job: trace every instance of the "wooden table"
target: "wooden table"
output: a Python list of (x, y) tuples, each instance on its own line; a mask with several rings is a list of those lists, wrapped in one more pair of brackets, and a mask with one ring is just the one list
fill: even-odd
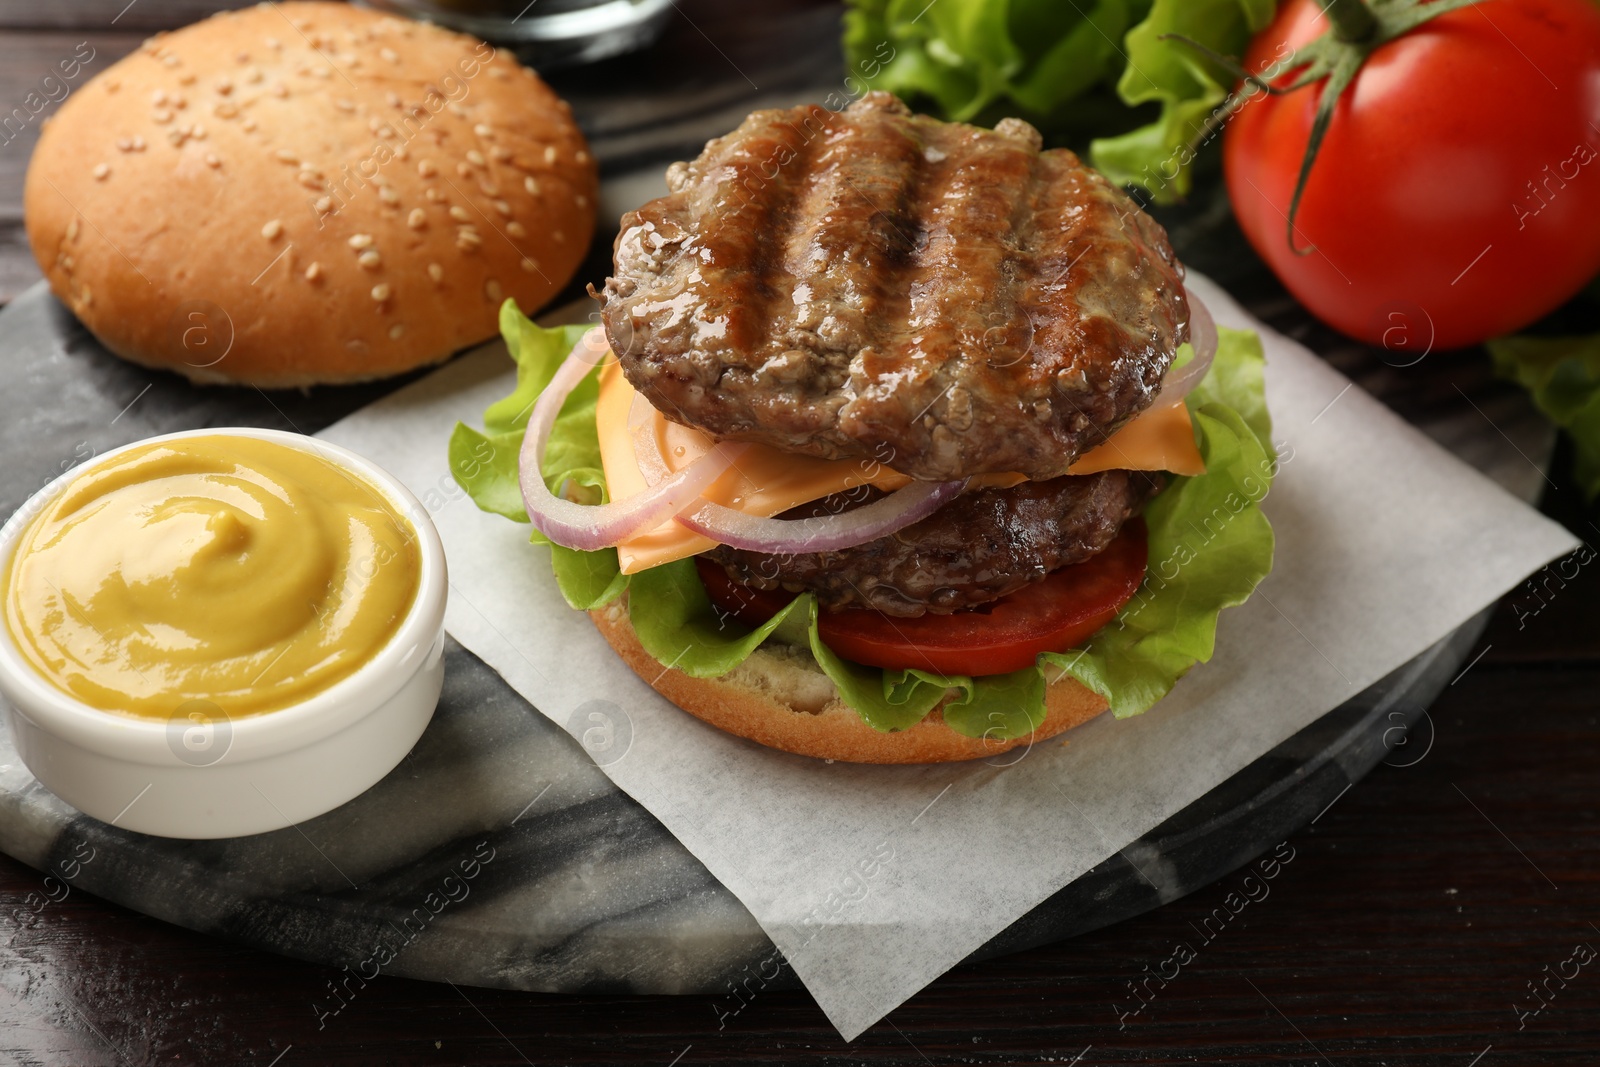
[[(1242, 880), (1243, 872), (1134, 921), (1065, 943), (953, 971), (847, 1047), (805, 993), (757, 991), (740, 1010), (730, 997), (538, 996), (378, 978), (320, 1029), (312, 1010), (336, 972), (194, 935), (75, 892), (24, 925), (12, 913), (44, 885), (40, 873), (0, 856), (0, 1064), (455, 1064), (590, 1063), (695, 1064), (1218, 1063), (1444, 1065), (1459, 1067), (1595, 1062), (1600, 1045), (1600, 961), (1573, 974), (1575, 948), (1600, 945), (1600, 808), (1595, 787), (1600, 751), (1600, 566), (1587, 565), (1570, 581), (1552, 577), (1502, 603), (1473, 661), (1433, 708), (1427, 730), (1286, 844), (1292, 857), (1263, 898), (1207, 942), (1199, 925)], [(88, 40), (101, 70), (157, 27), (178, 25), (217, 5), (183, 0), (86, 0), (56, 5), (0, 2), (0, 113), (20, 103), (56, 59)], [(38, 279), (21, 228), (21, 181), (37, 124), (0, 146), (0, 302)], [(1571, 484), (1564, 448), (1543, 507), (1585, 539), (1600, 539), (1600, 517)], [(1149, 978), (1183, 941), (1197, 954), (1167, 983)], [(698, 30), (678, 19), (669, 31), (687, 44)], [(684, 0), (691, 13), (730, 5)]]

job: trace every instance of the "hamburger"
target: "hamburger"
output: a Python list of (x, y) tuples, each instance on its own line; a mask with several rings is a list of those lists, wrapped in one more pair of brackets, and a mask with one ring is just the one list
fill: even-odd
[(667, 173), (668, 194), (623, 217), (597, 329), (540, 330), (507, 303), (501, 327), (519, 370), (517, 391), (487, 411), (484, 431), (458, 425), (451, 442), (451, 470), (481, 507), (532, 524), (569, 604), (586, 612), (625, 664), (680, 708), (730, 733), (797, 754), (856, 762), (913, 763), (982, 758), (1047, 739), (1109, 709), (1119, 716), (1145, 711), (1211, 650), (1219, 611), (1244, 600), (1271, 567), (1272, 533), (1259, 507), (1275, 472), (1258, 342), (1248, 333), (1218, 330), (1190, 291), (1162, 227), (1067, 149), (1045, 150), (1034, 127), (1009, 118), (990, 130), (917, 116), (890, 94), (872, 92), (839, 113), (815, 107), (762, 111)]

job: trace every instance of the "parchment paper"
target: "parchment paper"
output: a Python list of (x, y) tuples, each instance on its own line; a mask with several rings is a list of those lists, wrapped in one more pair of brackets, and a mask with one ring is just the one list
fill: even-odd
[[(323, 436), (368, 456), (400, 477), (425, 501), (443, 537), (452, 575), (447, 629), (545, 714), (579, 737), (618, 785), (650, 810), (750, 909), (846, 1040), (854, 1037), (1062, 886), (1092, 868), (1309, 723), (1421, 652), (1534, 570), (1577, 545), (1572, 536), (1445, 452), (1302, 347), (1265, 329), (1268, 395), (1283, 465), (1265, 508), (1278, 535), (1275, 571), (1245, 606), (1223, 613), (1214, 660), (1195, 669), (1149, 714), (1119, 722), (1106, 715), (1018, 758), (921, 768), (865, 767), (789, 756), (725, 735), (678, 711), (624, 667), (584, 617), (560, 600), (545, 551), (528, 545), (526, 528), (478, 511), (452, 483), (445, 454), (448, 434), (457, 418), (476, 426), (484, 408), (511, 388), (512, 368), (498, 344), (460, 360), (328, 429)], [(1231, 299), (1201, 277), (1191, 282), (1223, 324), (1261, 329)]]

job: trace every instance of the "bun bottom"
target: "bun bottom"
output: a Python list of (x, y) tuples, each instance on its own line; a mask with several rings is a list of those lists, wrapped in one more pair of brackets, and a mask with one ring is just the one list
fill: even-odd
[(816, 758), (870, 764), (924, 764), (985, 758), (1041, 742), (1091, 719), (1107, 709), (1107, 701), (1065, 674), (1046, 688), (1046, 718), (1032, 734), (1006, 740), (971, 738), (946, 726), (939, 708), (908, 730), (888, 733), (875, 730), (838, 697), (835, 687), (808, 653), (780, 645), (763, 645), (735, 670), (719, 678), (695, 678), (675, 668), (664, 667), (643, 648), (628, 618), (624, 598), (588, 613), (602, 636), (635, 673), (682, 710), (722, 730), (772, 748)]

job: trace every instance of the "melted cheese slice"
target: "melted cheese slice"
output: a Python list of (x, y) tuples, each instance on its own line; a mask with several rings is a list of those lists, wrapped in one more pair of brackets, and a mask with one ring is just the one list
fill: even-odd
[[(703, 492), (704, 499), (760, 517), (770, 517), (816, 499), (865, 485), (892, 492), (913, 480), (870, 459), (825, 460), (786, 453), (766, 445), (749, 444), (727, 473)], [(1100, 445), (1080, 456), (1067, 473), (1078, 475), (1113, 469), (1168, 471), (1184, 476), (1204, 473), (1187, 408), (1182, 401), (1146, 410)], [(629, 419), (637, 394), (613, 359), (602, 367), (596, 421), (603, 468), (612, 501), (643, 493), (649, 484), (638, 460)], [(670, 520), (653, 529), (633, 536), (617, 545), (622, 572), (629, 574), (710, 550), (716, 543)], [(650, 435), (669, 469), (676, 472), (706, 454), (716, 442), (698, 430), (669, 421), (651, 407), (638, 432)], [(1019, 473), (974, 477), (973, 486), (1009, 487), (1027, 479)]]

